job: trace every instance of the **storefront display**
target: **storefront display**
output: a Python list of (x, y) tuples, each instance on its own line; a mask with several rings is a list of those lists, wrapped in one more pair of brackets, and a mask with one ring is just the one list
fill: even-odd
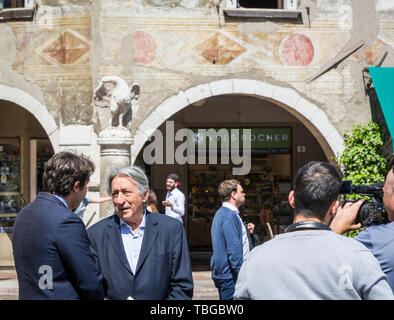
[[(210, 226), (215, 213), (222, 204), (218, 196), (218, 188), (220, 183), (225, 180), (234, 178), (240, 181), (246, 194), (245, 204), (240, 208), (240, 215), (243, 221), (254, 223), (256, 232), (262, 240), (268, 239), (270, 235), (269, 228), (276, 234), (282, 232), (287, 224), (291, 224), (292, 218), (292, 209), (288, 203), (287, 197), (291, 187), (291, 128), (252, 128), (250, 138), (251, 146), (252, 165), (249, 174), (237, 176), (233, 175), (233, 166), (220, 164), (212, 165), (188, 165), (188, 226), (189, 244), (192, 250), (209, 250), (211, 246)], [(201, 144), (203, 130), (193, 129), (196, 136), (196, 144)], [(240, 146), (242, 149), (245, 137), (240, 127)], [(221, 144), (223, 137), (218, 137), (217, 150), (219, 157)], [(227, 129), (228, 137), (232, 139), (238, 139), (229, 133), (233, 129)], [(212, 151), (208, 147), (207, 152)], [(210, 145), (207, 140), (206, 146)]]
[(17, 214), (21, 208), (21, 175), (20, 170), (21, 166), (20, 147), (19, 139), (0, 139), (0, 227), (7, 227), (11, 226)]
[(37, 139), (36, 148), (37, 152), (36, 167), (36, 174), (37, 178), (36, 185), (37, 188), (35, 192), (37, 193), (41, 191), (42, 191), (42, 179), (46, 162), (49, 160), (54, 153), (54, 151), (49, 140), (45, 139)]
[[(192, 250), (209, 250), (211, 245), (210, 227), (215, 213), (221, 205), (221, 201), (218, 196), (218, 188), (220, 183), (225, 180), (234, 178), (240, 181), (244, 189), (246, 196), (245, 204), (240, 209), (241, 218), (245, 221), (254, 223), (256, 227), (256, 231), (261, 239), (267, 239), (269, 235), (266, 223), (269, 222), (275, 234), (283, 232), (284, 225), (291, 224), (292, 214), (292, 210), (288, 203), (287, 198), (288, 192), (291, 187), (291, 182), (289, 174), (284, 176), (272, 171), (272, 167), (253, 165), (250, 174), (243, 176), (233, 176), (231, 166), (225, 165), (206, 166), (200, 165), (189, 165), (188, 188), (189, 192), (188, 194), (189, 244)], [(282, 155), (288, 158), (288, 166), (290, 167), (290, 155)], [(269, 160), (269, 155), (264, 159), (260, 159), (260, 162)], [(288, 172), (288, 168), (283, 168), (283, 172)], [(254, 159), (255, 164), (259, 159)]]
[[(16, 138), (0, 138), (0, 227), (7, 228), (11, 228), (19, 211), (26, 205), (26, 200), (22, 192), (21, 183), (22, 171), (21, 162), (22, 158), (20, 144), (20, 139)], [(41, 191), (42, 187), (42, 176), (45, 163), (53, 154), (53, 149), (48, 139), (35, 139), (36, 143), (34, 153), (29, 162), (37, 164), (31, 169), (31, 175), (37, 175), (36, 186), (31, 186), (31, 189), (35, 189), (35, 193)]]

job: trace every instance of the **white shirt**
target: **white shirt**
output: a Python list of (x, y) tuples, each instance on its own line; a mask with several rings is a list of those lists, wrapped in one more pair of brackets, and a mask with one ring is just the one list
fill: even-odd
[(172, 191), (168, 191), (166, 195), (166, 199), (164, 200), (168, 201), (173, 205), (173, 209), (172, 210), (170, 206), (165, 206), (165, 214), (178, 220), (183, 223), (182, 218), (185, 212), (185, 197), (183, 193), (177, 188), (175, 187)]
[(241, 223), (242, 229), (243, 250), (243, 258), (249, 251), (249, 243), (247, 235), (247, 231), (244, 224), (241, 219), (239, 215), (239, 211), (236, 207), (231, 204), (227, 202), (223, 202), (222, 205), (224, 207), (228, 208), (233, 211), (236, 212), (237, 216), (239, 219)]
[(131, 227), (121, 219), (120, 220), (121, 236), (123, 245), (126, 255), (131, 271), (135, 274), (136, 268), (138, 261), (139, 256), (141, 249), (144, 234), (145, 224), (145, 211), (143, 217), (143, 218), (138, 230), (134, 233)]

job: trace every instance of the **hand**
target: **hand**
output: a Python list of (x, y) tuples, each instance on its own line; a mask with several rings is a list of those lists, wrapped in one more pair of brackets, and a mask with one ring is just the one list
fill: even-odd
[(171, 207), (172, 209), (172, 205), (170, 201), (162, 201), (162, 205), (167, 207)]
[(361, 206), (365, 201), (362, 199), (354, 203), (348, 201), (343, 207), (339, 207), (332, 221), (330, 226), (331, 230), (339, 234), (349, 231), (354, 230), (361, 228), (361, 223), (354, 224), (357, 214)]
[(253, 234), (254, 233), (255, 225), (252, 223), (248, 223), (247, 226), (250, 233)]

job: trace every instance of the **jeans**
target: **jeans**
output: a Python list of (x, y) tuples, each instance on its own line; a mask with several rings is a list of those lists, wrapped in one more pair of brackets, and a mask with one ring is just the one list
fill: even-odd
[(235, 283), (234, 279), (217, 279), (213, 279), (215, 285), (219, 292), (220, 300), (233, 300), (233, 296), (235, 291)]

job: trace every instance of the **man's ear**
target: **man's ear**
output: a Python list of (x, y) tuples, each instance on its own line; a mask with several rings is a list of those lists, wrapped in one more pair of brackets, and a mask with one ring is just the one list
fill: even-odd
[(144, 203), (148, 200), (149, 196), (149, 188), (143, 196), (143, 201)]
[(73, 185), (71, 189), (71, 191), (75, 192), (79, 191), (80, 187), (80, 181), (76, 181)]
[(330, 210), (329, 214), (330, 212), (330, 216), (334, 216), (337, 212), (338, 209), (340, 205), (340, 202), (337, 200), (333, 202), (331, 206), (329, 212)]
[(289, 203), (292, 208), (295, 208), (294, 197), (294, 190), (291, 190), (288, 196)]

